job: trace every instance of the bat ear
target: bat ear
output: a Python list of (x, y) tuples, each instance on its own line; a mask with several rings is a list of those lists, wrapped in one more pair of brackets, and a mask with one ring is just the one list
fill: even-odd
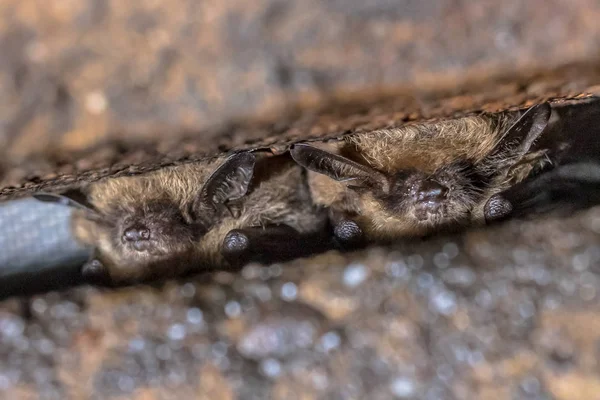
[(350, 188), (365, 188), (376, 189), (387, 192), (389, 186), (387, 176), (376, 170), (353, 161), (339, 155), (333, 154), (328, 152), (306, 144), (296, 144), (291, 147), (290, 152), (292, 157), (298, 164), (311, 171), (325, 175), (337, 181), (348, 183)]
[(198, 219), (205, 219), (213, 216), (220, 206), (224, 205), (228, 201), (236, 200), (244, 196), (248, 191), (253, 174), (256, 160), (254, 155), (250, 152), (241, 152), (232, 155), (220, 166), (212, 173), (204, 184), (193, 204), (193, 210), (194, 216)]
[(551, 113), (551, 108), (548, 102), (531, 107), (507, 130), (500, 142), (502, 146), (509, 146), (514, 152), (515, 160), (520, 160), (524, 155), (528, 153), (535, 140), (540, 136), (548, 124)]
[(33, 197), (39, 201), (60, 204), (66, 206), (75, 208), (86, 211), (92, 213), (96, 213), (93, 206), (87, 201), (87, 197), (82, 191), (78, 190), (70, 190), (61, 194), (42, 192), (33, 194)]

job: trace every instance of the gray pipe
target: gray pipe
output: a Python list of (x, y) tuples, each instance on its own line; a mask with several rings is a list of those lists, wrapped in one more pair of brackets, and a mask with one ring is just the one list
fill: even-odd
[(79, 245), (70, 234), (69, 221), (72, 209), (58, 204), (45, 203), (29, 198), (0, 203), (0, 298), (15, 295), (19, 295), (68, 286), (81, 282), (79, 267), (89, 258), (90, 250)]

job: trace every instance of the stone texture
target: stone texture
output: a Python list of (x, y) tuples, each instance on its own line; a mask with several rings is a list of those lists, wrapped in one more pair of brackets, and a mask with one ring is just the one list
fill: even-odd
[(453, 0), (393, 1), (330, 0), (176, 1), (58, 0), (4, 0), (0, 6), (0, 149), (0, 194), (26, 195), (26, 190), (63, 186), (116, 173), (135, 173), (175, 161), (208, 156), (226, 149), (283, 143), (293, 139), (341, 134), (351, 130), (372, 128), (481, 109), (499, 109), (556, 96), (572, 96), (592, 89), (597, 84), (596, 51), (600, 41), (599, 6), (594, 0), (559, 1), (527, 0), (464, 2)]
[(600, 207), (565, 218), (550, 217), (529, 221), (514, 221), (484, 230), (466, 232), (459, 235), (344, 254), (332, 252), (282, 265), (249, 265), (237, 274), (227, 272), (116, 290), (82, 287), (25, 298), (12, 298), (0, 303), (0, 392), (7, 398), (40, 394), (44, 398), (86, 398), (92, 391), (99, 398), (173, 399), (201, 394), (206, 398), (273, 398), (298, 399), (351, 398), (570, 399), (594, 398), (600, 386), (597, 343), (600, 339), (600, 246)]

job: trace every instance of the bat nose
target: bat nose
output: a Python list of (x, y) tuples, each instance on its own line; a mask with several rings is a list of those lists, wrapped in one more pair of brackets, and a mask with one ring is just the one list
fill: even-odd
[(427, 179), (427, 180), (422, 181), (420, 185), (416, 194), (416, 199), (418, 202), (425, 203), (438, 202), (442, 200), (446, 197), (448, 191), (447, 187), (439, 183), (432, 180)]
[(124, 230), (123, 235), (123, 241), (133, 242), (144, 241), (149, 240), (150, 236), (150, 230), (146, 226), (142, 225), (134, 225)]

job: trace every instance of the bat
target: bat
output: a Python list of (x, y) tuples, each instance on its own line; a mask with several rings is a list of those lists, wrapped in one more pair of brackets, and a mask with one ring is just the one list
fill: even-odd
[(294, 160), (309, 171), (309, 185), (315, 203), (328, 209), (335, 239), (343, 246), (351, 247), (364, 242), (385, 242), (404, 237), (420, 237), (439, 232), (450, 231), (471, 224), (485, 223), (486, 212), (494, 212), (493, 207), (484, 207), (491, 197), (522, 181), (531, 174), (544, 168), (549, 162), (545, 149), (533, 149), (533, 145), (547, 126), (551, 113), (550, 104), (544, 103), (530, 108), (517, 118), (507, 114), (481, 115), (349, 135), (336, 143), (313, 146), (306, 143), (292, 145), (290, 152)]
[(324, 245), (320, 232), (324, 231), (326, 217), (322, 209), (312, 204), (303, 170), (286, 154), (276, 156), (262, 152), (239, 152), (227, 157), (221, 157), (211, 162), (200, 162), (167, 167), (143, 175), (106, 178), (81, 189), (61, 194), (39, 193), (34, 195), (38, 200), (56, 202), (76, 208), (70, 226), (77, 240), (95, 249), (93, 258), (82, 267), (82, 274), (90, 279), (112, 282), (133, 282), (181, 274), (187, 271), (239, 266), (251, 261), (275, 260), (297, 257)]

